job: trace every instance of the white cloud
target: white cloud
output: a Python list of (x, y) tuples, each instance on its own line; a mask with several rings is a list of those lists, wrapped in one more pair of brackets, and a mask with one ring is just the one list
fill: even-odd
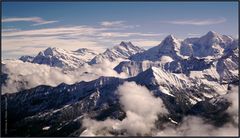
[(205, 120), (202, 118), (194, 116), (188, 116), (184, 117), (180, 125), (176, 126), (170, 126), (169, 124), (165, 124), (164, 129), (156, 133), (156, 136), (237, 136), (238, 134), (238, 129), (237, 125), (235, 126), (230, 123), (228, 123), (220, 127), (216, 127), (211, 124), (206, 120)]
[[(90, 66), (90, 65), (86, 64), (81, 67), (71, 71), (67, 71), (67, 72), (62, 69), (45, 65), (35, 64), (27, 62), (23, 62), (19, 60), (3, 60), (3, 65), (2, 69), (3, 73), (4, 73), (8, 74), (8, 78), (6, 81), (6, 85), (2, 85), (2, 92), (5, 93), (10, 93), (17, 92), (22, 89), (28, 89), (41, 85), (45, 85), (56, 86), (63, 82), (69, 84), (73, 84), (77, 82), (83, 81), (89, 81), (94, 80), (100, 77), (101, 76), (111, 76), (115, 77), (124, 78), (128, 77), (126, 74), (122, 73), (118, 74), (113, 68), (115, 67), (117, 63), (104, 61), (103, 63)], [(22, 82), (26, 82), (27, 83), (22, 83)], [(88, 72), (87, 74), (84, 72)]]
[(233, 86), (232, 89), (228, 92), (229, 93), (225, 95), (225, 98), (229, 99), (227, 100), (231, 102), (231, 106), (227, 109), (227, 111), (233, 118), (235, 123), (238, 124), (238, 120), (239, 116), (238, 117), (239, 103), (239, 98), (238, 94), (239, 96), (238, 89), (239, 89), (238, 86)]
[(182, 20), (167, 21), (163, 21), (163, 23), (167, 23), (179, 25), (195, 25), (197, 26), (210, 25), (218, 24), (226, 22), (226, 19), (224, 18), (218, 18), (216, 19), (198, 19)]
[(60, 27), (46, 28), (42, 29), (24, 30), (8, 32), (3, 33), (3, 37), (8, 37), (25, 36), (23, 37), (30, 36), (32, 37), (37, 36), (43, 36), (47, 37), (51, 35), (53, 36), (68, 35), (72, 36), (87, 35), (91, 35), (100, 31), (105, 30), (104, 28), (97, 28), (86, 26), (72, 26), (68, 27)]
[(40, 22), (32, 25), (33, 26), (43, 25), (48, 24), (55, 23), (59, 21), (42, 21), (44, 22)]
[(101, 25), (106, 27), (110, 27), (123, 26), (125, 22), (126, 21), (104, 21), (100, 23)]
[(137, 28), (135, 27), (140, 27), (140, 25), (130, 25), (126, 24), (126, 21), (104, 21), (99, 23), (101, 24), (100, 25), (104, 27), (111, 28), (114, 30), (128, 29)]
[(238, 90), (238, 86), (235, 86), (225, 95), (222, 96), (227, 99), (231, 104), (226, 111), (230, 116), (232, 119), (232, 121), (230, 121), (222, 126), (218, 127), (214, 126), (215, 125), (210, 124), (209, 120), (204, 120), (203, 118), (192, 116), (188, 116), (184, 117), (183, 121), (178, 126), (174, 127), (165, 125), (165, 129), (164, 129), (160, 131), (155, 135), (160, 136), (238, 136), (238, 113), (239, 107)]
[(158, 113), (167, 113), (167, 111), (164, 107), (162, 102), (161, 99), (157, 98), (155, 98), (152, 94), (146, 87), (139, 85), (138, 85), (134, 82), (125, 82), (124, 84), (118, 87), (118, 90), (117, 90), (120, 96), (120, 103), (122, 104), (125, 111), (130, 111), (142, 116), (149, 116), (149, 119), (156, 115)]
[(161, 42), (162, 41), (154, 40), (150, 40), (140, 39), (139, 39), (132, 40), (133, 43), (138, 46), (143, 47), (151, 47), (159, 45)]
[(54, 23), (59, 21), (48, 21), (43, 19), (39, 17), (15, 17), (13, 18), (6, 18), (2, 19), (2, 22), (32, 22), (36, 23), (31, 26), (36, 26), (41, 25)]

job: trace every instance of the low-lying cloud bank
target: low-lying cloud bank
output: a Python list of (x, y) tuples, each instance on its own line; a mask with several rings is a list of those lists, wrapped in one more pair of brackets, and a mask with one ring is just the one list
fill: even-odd
[(116, 63), (104, 62), (102, 64), (98, 64), (90, 66), (91, 65), (86, 64), (80, 68), (70, 71), (66, 71), (62, 69), (54, 67), (50, 67), (46, 65), (35, 64), (26, 62), (24, 62), (17, 60), (10, 60), (3, 62), (2, 71), (2, 72), (8, 75), (7, 79), (3, 85), (2, 86), (2, 92), (5, 93), (12, 93), (17, 92), (21, 90), (28, 89), (35, 87), (39, 85), (45, 85), (56, 86), (62, 83), (73, 84), (77, 82), (84, 81), (89, 81), (94, 80), (100, 77), (101, 76), (110, 76), (123, 78), (127, 77), (127, 75), (123, 73), (119, 74), (113, 70), (113, 68)]
[(176, 125), (169, 122), (162, 125), (161, 129), (157, 128), (155, 124), (157, 120), (159, 115), (167, 115), (168, 112), (163, 103), (161, 99), (154, 97), (148, 89), (133, 82), (126, 82), (117, 89), (120, 96), (120, 103), (123, 107), (123, 109), (126, 113), (126, 117), (122, 121), (118, 120), (111, 119), (107, 119), (104, 121), (97, 121), (92, 119), (86, 118), (83, 121), (83, 126), (87, 129), (82, 132), (80, 136), (106, 136), (117, 135), (134, 136), (138, 135), (161, 136), (238, 136), (238, 87), (234, 87), (229, 93), (223, 96), (231, 102), (231, 106), (226, 111), (232, 116), (233, 120), (220, 127), (217, 127), (209, 123), (206, 119), (194, 116), (188, 116), (184, 117), (182, 121)]

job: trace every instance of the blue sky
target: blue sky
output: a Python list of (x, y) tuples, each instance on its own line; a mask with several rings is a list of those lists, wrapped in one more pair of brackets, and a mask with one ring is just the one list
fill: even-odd
[(234, 37), (238, 37), (238, 2), (44, 2), (3, 2), (2, 24), (3, 30), (2, 29), (3, 39), (2, 52), (3, 58), (15, 58), (27, 54), (32, 55), (36, 54), (47, 47), (58, 47), (70, 50), (74, 50), (83, 47), (102, 51), (106, 48), (116, 45), (122, 41), (131, 41), (135, 44), (147, 48), (159, 44), (167, 35), (172, 34), (177, 38), (182, 39), (189, 37), (197, 37), (205, 34), (211, 30), (223, 34), (230, 35)]

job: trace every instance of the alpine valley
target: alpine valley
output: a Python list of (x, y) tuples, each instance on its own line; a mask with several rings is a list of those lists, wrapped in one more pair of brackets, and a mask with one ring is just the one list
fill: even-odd
[[(233, 99), (238, 97), (239, 75), (239, 55), (238, 40), (230, 36), (220, 34), (211, 31), (201, 37), (197, 38), (188, 38), (181, 40), (171, 35), (168, 36), (158, 45), (146, 50), (129, 42), (123, 42), (101, 53), (86, 48), (82, 48), (75, 51), (70, 51), (58, 48), (52, 48), (50, 47), (34, 56), (25, 55), (17, 59), (6, 59), (2, 61), (1, 84), (2, 91), (1, 100), (1, 121), (2, 135), (7, 136), (92, 136), (98, 135), (101, 136), (116, 136), (120, 135), (129, 136), (186, 136), (199, 135), (188, 130), (194, 129), (194, 125), (209, 130), (200, 135), (209, 136), (224, 136), (229, 134), (238, 135), (238, 115), (236, 105), (238, 101)], [(220, 132), (224, 130), (228, 131), (226, 133)], [(7, 134), (4, 132), (7, 128)]]

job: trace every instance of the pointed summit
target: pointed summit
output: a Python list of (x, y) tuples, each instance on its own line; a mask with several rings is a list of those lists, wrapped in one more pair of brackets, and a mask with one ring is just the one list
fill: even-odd
[(171, 34), (169, 35), (164, 39), (174, 40), (176, 38)]
[(178, 40), (172, 35), (168, 35), (160, 44), (159, 47), (160, 45), (160, 49), (161, 53), (166, 53), (164, 54), (169, 53), (170, 53), (174, 51), (178, 51), (180, 49), (180, 45)]
[(142, 84), (159, 85), (165, 84), (169, 86), (168, 88), (172, 88), (170, 87), (172, 86), (180, 88), (183, 87), (182, 84), (186, 84), (185, 80), (176, 75), (171, 73), (160, 67), (151, 67), (146, 70), (140, 73), (135, 77), (132, 79), (135, 79), (138, 83)]
[(64, 50), (60, 48), (53, 47), (49, 47), (43, 51), (42, 51), (38, 54), (48, 56), (52, 56), (57, 53), (62, 53), (66, 50)]
[(168, 35), (159, 45), (151, 48), (144, 52), (140, 53), (136, 55), (134, 55), (129, 59), (136, 61), (142, 61), (146, 60), (155, 61), (159, 61), (163, 56), (167, 56), (175, 60), (176, 60), (181, 58), (179, 54), (181, 43), (181, 41), (177, 39), (172, 35)]
[(215, 37), (219, 36), (219, 34), (213, 31), (209, 31), (205, 36), (211, 37)]
[(134, 45), (129, 41), (129, 42), (122, 41), (120, 44), (120, 46), (125, 46), (123, 47), (132, 46)]
[(45, 55), (53, 55), (54, 48), (50, 47), (49, 47), (43, 51), (42, 50), (39, 54), (47, 56)]
[(208, 33), (201, 37), (200, 36), (200, 41), (204, 42), (209, 41), (211, 42), (209, 43), (213, 42), (217, 42), (218, 44), (221, 40), (222, 42), (223, 36), (222, 35), (217, 33), (218, 32), (210, 31)]
[(214, 31), (210, 31), (206, 34), (212, 34), (213, 35), (218, 33)]
[(205, 45), (212, 46), (214, 42), (215, 43), (220, 43), (222, 40), (222, 36), (219, 34), (213, 31), (209, 31), (207, 34), (201, 37), (200, 36), (199, 42), (200, 44)]
[(177, 43), (177, 39), (172, 35), (168, 35), (162, 42), (161, 45), (172, 44)]

